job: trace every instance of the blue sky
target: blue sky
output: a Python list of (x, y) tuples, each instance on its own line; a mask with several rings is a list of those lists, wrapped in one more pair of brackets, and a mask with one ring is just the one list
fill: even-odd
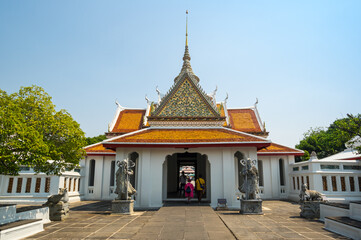
[(338, 118), (345, 117), (347, 113), (361, 113), (361, 1), (157, 1), (25, 1), (2, 0), (0, 4), (0, 88), (10, 93), (18, 91), (21, 86), (40, 85), (51, 95), (56, 106), (69, 111), (89, 137), (104, 133), (115, 112), (115, 100), (125, 107), (144, 108), (146, 104), (144, 96), (156, 101), (156, 85), (163, 92), (167, 92), (181, 69), (185, 38), (185, 10), (189, 8), (189, 44), (192, 67), (205, 91), (210, 93), (218, 85), (217, 100), (223, 100), (229, 94), (228, 107), (243, 107), (252, 105), (259, 98), (259, 110), (272, 141), (294, 147), (310, 127), (325, 127)]

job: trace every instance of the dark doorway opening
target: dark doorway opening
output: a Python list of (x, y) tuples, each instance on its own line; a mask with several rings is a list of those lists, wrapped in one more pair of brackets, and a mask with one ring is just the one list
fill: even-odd
[[(207, 184), (207, 156), (197, 153), (193, 153), (185, 152), (183, 153), (176, 153), (172, 155), (167, 155), (166, 166), (167, 171), (166, 188), (166, 199), (184, 199), (184, 190), (181, 189), (181, 182), (180, 177), (182, 173), (182, 169), (184, 171), (186, 176), (191, 179), (191, 183), (194, 185), (197, 177), (201, 173)], [(207, 198), (207, 192), (202, 198), (203, 199)], [(198, 197), (194, 194), (194, 200)]]

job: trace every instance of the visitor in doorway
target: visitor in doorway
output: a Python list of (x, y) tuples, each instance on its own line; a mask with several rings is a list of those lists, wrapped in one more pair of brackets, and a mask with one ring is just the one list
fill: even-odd
[(198, 203), (200, 203), (202, 197), (205, 192), (206, 186), (205, 181), (202, 177), (202, 173), (201, 175), (200, 173), (197, 179), (195, 185), (196, 183), (196, 188), (198, 200)]
[(179, 176), (180, 180), (180, 192), (181, 196), (184, 196), (184, 191), (187, 180), (187, 176), (186, 176), (184, 171), (182, 171), (180, 178)]
[(195, 197), (194, 196), (193, 194), (194, 188), (194, 187), (192, 183), (191, 184), (191, 179), (188, 179), (188, 183), (186, 184), (184, 190), (185, 188), (185, 197), (187, 197), (187, 202), (189, 205), (191, 198)]

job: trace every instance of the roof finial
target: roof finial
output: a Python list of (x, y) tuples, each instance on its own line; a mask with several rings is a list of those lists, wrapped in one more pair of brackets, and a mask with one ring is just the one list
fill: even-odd
[(173, 80), (176, 82), (182, 74), (183, 73), (187, 72), (191, 74), (195, 79), (198, 83), (199, 82), (199, 78), (194, 74), (190, 64), (191, 57), (190, 56), (188, 48), (188, 10), (186, 10), (186, 35), (185, 50), (183, 58), (183, 65), (180, 74)]
[(186, 10), (186, 46), (188, 46), (188, 10)]

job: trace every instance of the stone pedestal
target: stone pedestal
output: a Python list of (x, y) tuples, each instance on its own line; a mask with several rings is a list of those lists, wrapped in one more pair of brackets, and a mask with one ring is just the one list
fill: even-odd
[(301, 208), (300, 216), (309, 219), (319, 219), (320, 217), (320, 201), (305, 201), (300, 203), (300, 210)]
[(61, 221), (68, 217), (69, 213), (69, 203), (67, 202), (65, 203), (61, 201), (55, 204), (50, 204), (48, 205), (49, 209), (49, 217), (51, 221)]
[(251, 200), (241, 200), (241, 208), (240, 213), (243, 214), (256, 214), (261, 215), (263, 214), (262, 209), (262, 200), (260, 199), (253, 199)]
[(135, 212), (133, 211), (134, 205), (134, 200), (115, 200), (113, 201), (112, 202), (112, 213), (115, 214), (132, 214)]

